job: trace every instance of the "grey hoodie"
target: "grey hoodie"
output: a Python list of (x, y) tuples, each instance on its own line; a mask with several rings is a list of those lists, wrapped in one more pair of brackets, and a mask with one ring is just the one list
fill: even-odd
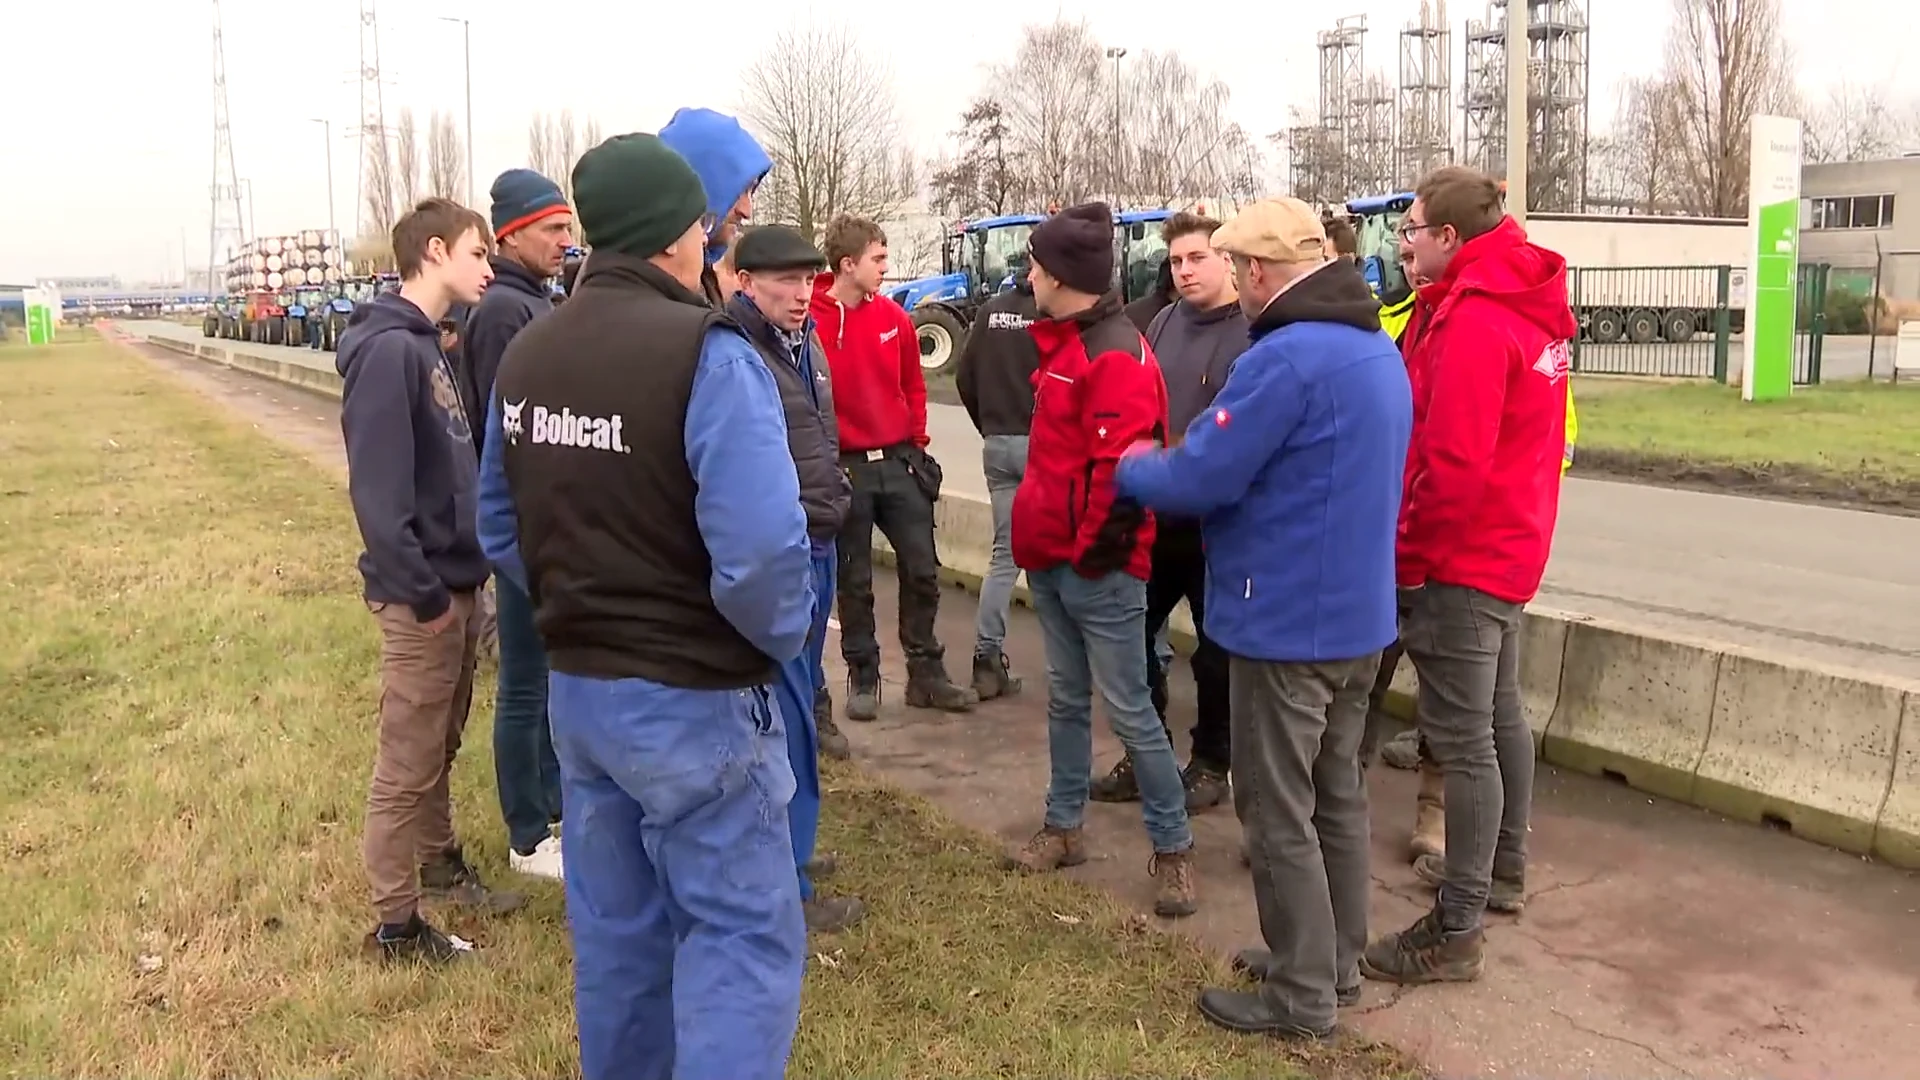
[(1192, 421), (1211, 405), (1238, 357), (1249, 346), (1249, 324), (1237, 301), (1204, 312), (1182, 299), (1157, 313), (1144, 335), (1161, 368), (1169, 396), (1169, 445), (1178, 445)]

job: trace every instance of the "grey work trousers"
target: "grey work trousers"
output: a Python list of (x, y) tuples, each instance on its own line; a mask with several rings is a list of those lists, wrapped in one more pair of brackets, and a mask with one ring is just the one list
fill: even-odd
[(1284, 1021), (1314, 1031), (1327, 1031), (1335, 1022), (1337, 988), (1359, 986), (1359, 957), (1366, 946), (1369, 891), (1369, 824), (1366, 792), (1360, 769), (1360, 748), (1366, 725), (1369, 693), (1379, 662), (1378, 652), (1357, 659), (1318, 663), (1265, 662), (1236, 656), (1230, 659), (1231, 745), (1234, 804), (1247, 839), (1258, 917), (1271, 959), (1260, 994)]
[(1493, 875), (1515, 879), (1524, 875), (1535, 763), (1533, 740), (1523, 712), (1518, 679), (1522, 605), (1501, 600), (1469, 587), (1431, 582), (1406, 594), (1402, 641), (1418, 675), (1417, 719), (1431, 754), (1445, 775), (1446, 821), (1445, 882), (1438, 893), (1442, 925), (1448, 931), (1469, 931), (1481, 923)]

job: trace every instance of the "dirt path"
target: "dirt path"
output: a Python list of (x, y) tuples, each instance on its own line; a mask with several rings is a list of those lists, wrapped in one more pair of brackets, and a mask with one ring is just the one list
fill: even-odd
[[(1911, 1075), (1920, 1047), (1920, 877), (1542, 765), (1536, 798), (1529, 904), (1524, 918), (1490, 923), (1488, 975), (1476, 985), (1401, 991), (1369, 984), (1363, 1004), (1348, 1015), (1366, 1033), (1393, 1043), (1448, 1077), (1561, 1080), (1818, 1080)], [(930, 799), (968, 826), (1011, 840), (1024, 837), (1039, 821), (1047, 769), (1043, 648), (1031, 614), (1017, 609), (1006, 648), (1033, 690), (956, 720), (906, 712), (893, 685), (878, 723), (847, 726), (862, 768)], [(334, 402), (162, 351), (140, 348), (143, 354), (259, 431), (335, 470), (344, 467)], [(1204, 909), (1172, 927), (1224, 952), (1257, 942), (1259, 934), (1230, 810), (1197, 816)], [(1372, 778), (1376, 929), (1404, 926), (1431, 902), (1403, 861), (1414, 777), (1381, 767)], [(1151, 902), (1137, 808), (1094, 805), (1088, 817), (1096, 858), (1072, 873), (1144, 908)], [(957, 672), (972, 636), (973, 602), (964, 592), (944, 593), (939, 628)], [(891, 581), (877, 582), (880, 627), (895, 623)], [(1191, 715), (1190, 680), (1176, 676), (1176, 714)], [(1103, 730), (1096, 741), (1099, 765), (1115, 760), (1118, 746)], [(897, 685), (905, 674), (889, 644), (887, 679)]]

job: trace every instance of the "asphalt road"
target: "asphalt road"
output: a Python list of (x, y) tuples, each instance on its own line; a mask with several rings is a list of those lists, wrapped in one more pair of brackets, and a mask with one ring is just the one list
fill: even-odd
[[(1870, 672), (1920, 679), (1920, 519), (1570, 477), (1566, 482), (1552, 560), (1537, 605), (1626, 621), (1674, 634), (1816, 660)], [(958, 407), (934, 405), (929, 410), (929, 432), (951, 491), (984, 498), (979, 437)], [(331, 370), (334, 355), (302, 349), (246, 345), (248, 349)], [(201, 341), (197, 328), (167, 323), (125, 322), (128, 331)]]

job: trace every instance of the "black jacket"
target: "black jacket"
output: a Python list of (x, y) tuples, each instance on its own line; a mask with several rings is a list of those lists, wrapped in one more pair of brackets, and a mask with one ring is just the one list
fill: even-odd
[(809, 322), (803, 329), (807, 357), (803, 365), (794, 347), (742, 291), (727, 303), (726, 310), (745, 331), (773, 375), (780, 392), (810, 538), (817, 544), (830, 543), (839, 533), (852, 499), (850, 478), (838, 465), (838, 441), (829, 365)]
[(476, 589), (488, 579), (490, 568), (476, 537), (477, 460), (463, 396), (438, 346), (439, 329), (416, 305), (394, 292), (357, 306), (339, 344), (336, 366), (344, 381), (341, 422), (348, 460), (350, 497), (365, 547), (358, 562), (368, 602), (407, 604), (421, 623), (436, 619), (451, 606), (451, 593)]
[(1211, 405), (1239, 356), (1248, 348), (1250, 341), (1247, 318), (1236, 300), (1211, 311), (1199, 311), (1183, 299), (1159, 311), (1144, 334), (1160, 365), (1169, 395), (1169, 443), (1176, 446), (1193, 420)]
[(1034, 408), (1033, 376), (1040, 363), (1038, 346), (1028, 329), (1039, 315), (1030, 286), (1023, 278), (1015, 288), (991, 298), (977, 313), (955, 368), (956, 389), (977, 431), (984, 435), (1028, 435)]
[(458, 372), (477, 451), (484, 449), (485, 419), (500, 361), (512, 339), (534, 318), (553, 310), (552, 297), (546, 284), (517, 262), (496, 256), (490, 260), (496, 276), (478, 303), (466, 318), (458, 347)]

